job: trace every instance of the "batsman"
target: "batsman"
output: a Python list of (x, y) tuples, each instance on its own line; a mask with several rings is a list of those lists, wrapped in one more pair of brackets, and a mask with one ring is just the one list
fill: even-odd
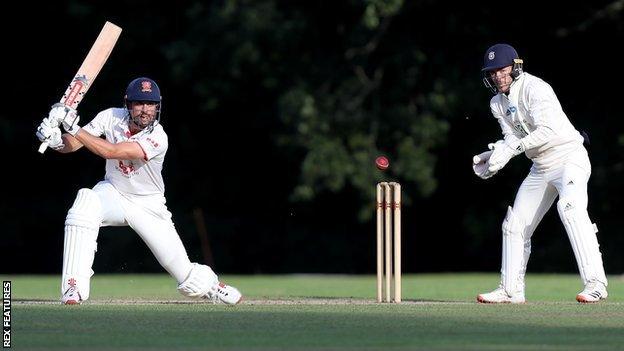
[(502, 129), (503, 139), (489, 145), (491, 149), (473, 158), (473, 168), (477, 176), (486, 179), (496, 174), (515, 156), (523, 153), (534, 162), (529, 173), (518, 189), (513, 206), (508, 208), (502, 227), (502, 262), (500, 287), (491, 292), (479, 294), (476, 299), (482, 303), (525, 303), (525, 274), (531, 250), (531, 237), (542, 218), (558, 197), (556, 206), (574, 252), (584, 288), (576, 297), (577, 301), (583, 303), (597, 302), (608, 297), (607, 282), (597, 238), (597, 227), (590, 219), (587, 209), (588, 202), (587, 185), (591, 172), (591, 166), (587, 151), (584, 146), (584, 137), (573, 126), (564, 112), (551, 86), (541, 79), (523, 71), (523, 62), (513, 47), (507, 44), (496, 44), (486, 50), (482, 69), (484, 85), (495, 93), (490, 102), (490, 109)]
[(106, 160), (106, 171), (104, 179), (91, 188), (80, 189), (66, 217), (61, 288), (61, 303), (66, 304), (79, 304), (88, 299), (90, 294), (90, 282), (99, 229), (103, 226), (130, 226), (144, 241), (162, 266), (176, 281), (178, 291), (188, 297), (232, 304), (239, 303), (242, 294), (235, 288), (222, 283), (210, 267), (196, 263), (191, 263), (172, 221), (172, 216), (166, 206), (163, 178), (161, 174), (168, 146), (168, 138), (160, 121), (162, 99), (158, 85), (150, 78), (141, 77), (131, 81), (126, 90), (124, 108), (109, 108), (97, 114), (94, 119), (82, 128), (78, 126), (79, 118), (76, 110), (62, 104), (54, 105), (36, 131), (37, 138), (59, 153), (72, 153), (83, 147)]

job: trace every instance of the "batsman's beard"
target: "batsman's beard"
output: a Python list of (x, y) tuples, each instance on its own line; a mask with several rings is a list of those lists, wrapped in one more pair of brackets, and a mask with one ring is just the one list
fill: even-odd
[(132, 118), (133, 123), (140, 129), (142, 130), (152, 125), (154, 120), (155, 120), (155, 115), (151, 115), (143, 113), (140, 114)]

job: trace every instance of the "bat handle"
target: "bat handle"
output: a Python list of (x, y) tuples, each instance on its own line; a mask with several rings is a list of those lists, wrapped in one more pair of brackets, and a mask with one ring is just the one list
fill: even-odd
[(48, 146), (48, 142), (42, 142), (38, 150), (39, 152), (39, 153), (43, 154), (47, 148)]

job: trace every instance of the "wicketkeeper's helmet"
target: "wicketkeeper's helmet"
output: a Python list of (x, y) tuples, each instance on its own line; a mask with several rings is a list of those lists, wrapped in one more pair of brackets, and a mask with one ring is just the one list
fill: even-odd
[(498, 69), (509, 66), (513, 66), (512, 68), (511, 77), (515, 80), (523, 73), (523, 60), (519, 58), (517, 51), (509, 44), (500, 43), (502, 44), (496, 44), (487, 49), (484, 56), (484, 61), (482, 69), (484, 85), (495, 93), (498, 91), (494, 83), (489, 76), (489, 71)]

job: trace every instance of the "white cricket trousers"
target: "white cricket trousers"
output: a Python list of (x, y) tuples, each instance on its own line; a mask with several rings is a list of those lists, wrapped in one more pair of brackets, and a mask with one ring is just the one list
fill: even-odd
[(164, 196), (155, 195), (145, 196), (133, 196), (123, 195), (115, 189), (113, 185), (106, 181), (101, 181), (93, 189), (98, 195), (102, 204), (103, 219), (102, 226), (129, 226), (138, 234), (151, 250), (160, 264), (177, 280), (178, 284), (184, 281), (188, 275), (192, 266), (172, 220), (172, 216), (166, 206)]
[(585, 148), (581, 147), (557, 167), (544, 171), (537, 171), (534, 166), (519, 188), (513, 206), (513, 214), (510, 208), (503, 224), (503, 262), (501, 271), (503, 287), (511, 294), (515, 292), (524, 292), (524, 277), (531, 250), (531, 238), (537, 226), (558, 196), (557, 208), (574, 252), (583, 284), (593, 281), (599, 281), (607, 285), (607, 281), (596, 235), (597, 227), (590, 219), (587, 210), (588, 199), (587, 185), (591, 172), (591, 165)]

